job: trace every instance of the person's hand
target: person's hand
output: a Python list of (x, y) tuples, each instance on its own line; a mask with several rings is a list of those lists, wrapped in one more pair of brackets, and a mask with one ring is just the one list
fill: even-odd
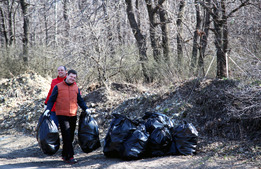
[(47, 105), (44, 105), (44, 111), (47, 107)]
[(86, 109), (85, 111), (87, 115), (90, 115), (91, 114), (91, 110), (90, 109)]
[(50, 114), (50, 110), (46, 110), (44, 113), (44, 116), (49, 116)]

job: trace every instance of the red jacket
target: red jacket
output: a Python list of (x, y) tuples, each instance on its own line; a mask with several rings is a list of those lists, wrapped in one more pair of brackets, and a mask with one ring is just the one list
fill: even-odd
[(68, 85), (64, 82), (57, 84), (58, 90), (58, 94), (56, 100), (56, 115), (71, 116), (76, 116), (77, 112), (78, 105), (77, 102), (77, 96), (79, 91), (77, 86), (76, 83), (72, 84), (73, 85)]
[[(47, 97), (45, 101), (46, 106), (47, 104), (47, 103), (49, 99), (49, 98), (51, 95), (52, 91), (54, 87), (54, 86), (63, 81), (65, 81), (63, 80), (67, 77), (66, 76), (62, 78), (61, 79), (58, 75), (57, 78), (53, 79), (51, 83), (51, 87), (48, 93)], [(55, 112), (55, 104), (57, 103), (55, 103), (52, 109), (50, 110), (54, 112)]]

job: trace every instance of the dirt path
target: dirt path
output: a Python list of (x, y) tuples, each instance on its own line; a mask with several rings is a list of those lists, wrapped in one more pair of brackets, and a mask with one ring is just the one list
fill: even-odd
[(237, 157), (230, 157), (222, 158), (213, 156), (209, 156), (206, 154), (198, 154), (194, 156), (171, 156), (152, 158), (144, 159), (133, 161), (125, 161), (118, 159), (114, 159), (106, 158), (103, 154), (101, 148), (91, 153), (87, 154), (82, 152), (78, 146), (76, 146), (75, 151), (76, 154), (75, 157), (79, 162), (73, 165), (66, 164), (60, 159), (61, 149), (53, 156), (47, 156), (42, 153), (36, 141), (35, 137), (26, 135), (20, 133), (15, 135), (0, 135), (0, 168), (3, 169), (28, 168), (32, 169), (37, 168), (100, 168), (115, 169), (113, 168), (122, 169), (130, 169), (136, 168), (140, 169), (155, 168), (169, 169), (178, 168), (242, 168), (254, 168), (261, 169), (256, 164), (248, 161), (237, 160)]

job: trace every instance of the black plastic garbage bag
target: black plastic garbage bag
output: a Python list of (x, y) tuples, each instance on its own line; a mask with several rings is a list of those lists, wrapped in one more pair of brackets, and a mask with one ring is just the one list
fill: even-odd
[(198, 138), (198, 132), (194, 126), (190, 123), (184, 122), (184, 123), (180, 125), (173, 129), (172, 135), (174, 139), (178, 152), (184, 155), (192, 155), (196, 153), (197, 142)]
[(126, 160), (134, 160), (142, 158), (145, 154), (148, 141), (149, 135), (146, 131), (145, 126), (144, 124), (140, 124), (137, 128), (132, 134), (124, 143), (124, 149), (123, 153), (122, 158)]
[(79, 121), (78, 136), (79, 144), (83, 152), (87, 153), (91, 152), (95, 150), (101, 146), (100, 142), (99, 135), (98, 125), (95, 119), (89, 115), (83, 112), (84, 113), (81, 113)]
[(153, 112), (146, 112), (143, 118), (143, 119), (147, 121), (146, 122), (145, 127), (146, 125), (146, 129), (150, 134), (155, 130), (153, 129), (167, 127), (170, 129), (174, 127), (173, 121), (167, 116), (164, 114)]
[(55, 123), (50, 117), (51, 116), (45, 116), (42, 114), (39, 119), (39, 121), (36, 130), (36, 138), (41, 149), (44, 154), (51, 155), (55, 154), (58, 150), (60, 145), (59, 132), (57, 127)]
[(114, 118), (111, 123), (105, 138), (103, 152), (105, 156), (110, 157), (121, 157), (124, 150), (123, 144), (127, 139), (136, 129), (136, 124), (126, 117), (122, 115), (118, 114), (113, 114)]
[(172, 144), (172, 138), (171, 133), (167, 127), (162, 127), (164, 128), (157, 128), (150, 134), (148, 142), (147, 151), (147, 156), (153, 156), (151, 157), (158, 156), (163, 156), (169, 154)]
[[(177, 149), (176, 144), (174, 140), (172, 140), (172, 142), (168, 152), (166, 152), (166, 155), (178, 155), (179, 153)], [(173, 139), (173, 138), (172, 137), (172, 139)]]

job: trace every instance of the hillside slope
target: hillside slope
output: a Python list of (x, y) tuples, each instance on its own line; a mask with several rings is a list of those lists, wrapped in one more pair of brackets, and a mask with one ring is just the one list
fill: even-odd
[[(198, 149), (198, 157), (207, 158), (221, 158), (229, 156), (233, 157), (233, 161), (245, 161), (246, 164), (252, 166), (260, 166), (261, 152), (261, 101), (261, 89), (260, 84), (242, 85), (240, 81), (224, 80), (207, 80), (203, 81), (193, 80), (177, 83), (167, 89), (161, 90), (161, 87), (143, 86), (142, 87), (129, 84), (122, 84), (112, 83), (109, 88), (98, 86), (94, 88), (82, 87), (82, 94), (88, 106), (91, 110), (93, 116), (99, 123), (101, 139), (102, 143), (110, 123), (113, 113), (118, 113), (123, 114), (132, 119), (140, 118), (147, 112), (158, 112), (163, 113), (172, 118), (176, 125), (185, 120), (192, 123), (196, 127), (199, 132)], [(5, 139), (9, 135), (15, 136), (22, 132), (30, 136), (34, 136), (36, 127), (39, 117), (43, 111), (43, 104), (48, 91), (51, 79), (42, 77), (32, 72), (9, 79), (0, 79), (0, 119), (1, 137)], [(35, 153), (40, 150), (35, 145), (34, 149)], [(28, 139), (32, 145), (33, 139)], [(20, 152), (18, 146), (16, 151)], [(13, 158), (19, 158), (14, 155)], [(102, 153), (100, 149), (98, 152)]]

